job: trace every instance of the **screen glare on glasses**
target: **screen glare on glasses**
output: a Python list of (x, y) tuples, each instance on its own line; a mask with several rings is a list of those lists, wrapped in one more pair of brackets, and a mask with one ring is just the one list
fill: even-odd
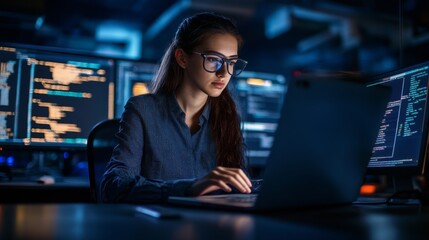
[(203, 68), (208, 72), (213, 73), (219, 71), (222, 67), (224, 63), (226, 63), (227, 69), (227, 71), (230, 75), (235, 76), (239, 75), (245, 68), (247, 64), (247, 61), (237, 58), (228, 59), (216, 54), (212, 53), (206, 53), (194, 52), (192, 53), (197, 54), (203, 57)]

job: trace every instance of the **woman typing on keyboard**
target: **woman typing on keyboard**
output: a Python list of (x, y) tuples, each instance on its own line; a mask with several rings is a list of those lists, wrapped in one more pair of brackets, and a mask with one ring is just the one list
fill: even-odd
[(235, 25), (227, 18), (213, 13), (201, 13), (185, 19), (180, 25), (172, 42), (163, 57), (150, 94), (133, 97), (128, 100), (121, 121), (119, 131), (117, 135), (118, 143), (106, 168), (101, 187), (104, 202), (135, 202), (162, 201), (171, 196), (199, 196), (221, 190), (229, 193), (233, 189), (243, 193), (250, 193), (252, 184), (245, 170), (244, 151), (239, 117), (236, 110), (236, 106), (227, 87), (231, 77), (240, 74), (248, 63), (238, 57), (238, 50), (242, 40)]

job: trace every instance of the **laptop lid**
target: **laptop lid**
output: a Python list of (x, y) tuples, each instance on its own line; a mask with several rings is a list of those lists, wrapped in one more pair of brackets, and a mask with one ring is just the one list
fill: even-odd
[[(264, 183), (254, 205), (242, 204), (242, 208), (263, 209), (278, 209), (351, 203), (357, 198), (366, 170), (381, 119), (390, 95), (390, 89), (385, 87), (375, 88), (368, 88), (361, 82), (346, 81), (342, 78), (300, 78), (292, 80), (288, 88), (270, 155), (268, 159), (264, 174)], [(225, 200), (220, 200), (219, 196), (204, 196), (195, 198), (179, 197), (171, 197), (169, 202), (203, 205), (228, 205)], [(239, 209), (240, 205), (235, 202), (232, 206)]]
[(364, 83), (349, 81), (344, 79), (314, 78), (310, 79), (302, 78), (292, 82), (289, 86), (271, 153), (264, 176), (264, 183), (256, 203), (256, 208), (272, 209), (288, 207), (296, 207), (350, 203), (358, 197), (361, 185), (363, 181), (381, 120), (390, 95), (390, 88), (367, 88)]

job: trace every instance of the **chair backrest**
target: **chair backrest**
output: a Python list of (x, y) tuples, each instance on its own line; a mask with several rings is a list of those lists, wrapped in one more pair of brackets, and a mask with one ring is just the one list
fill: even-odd
[(95, 202), (101, 202), (101, 198), (100, 185), (105, 168), (106, 164), (110, 160), (112, 153), (113, 148), (116, 146), (117, 142), (115, 135), (119, 129), (119, 119), (109, 119), (98, 123), (94, 126), (90, 133), (88, 137), (87, 144), (87, 154), (89, 174), (90, 185), (91, 199)]

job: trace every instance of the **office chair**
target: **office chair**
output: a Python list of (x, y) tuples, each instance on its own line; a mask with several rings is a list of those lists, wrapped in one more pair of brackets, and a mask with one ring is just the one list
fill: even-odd
[(98, 123), (94, 126), (89, 135), (87, 141), (87, 154), (89, 174), (90, 186), (91, 199), (95, 202), (101, 202), (101, 196), (100, 185), (105, 168), (106, 164), (110, 160), (112, 153), (113, 149), (117, 143), (115, 135), (118, 131), (119, 127), (119, 119), (109, 119)]

